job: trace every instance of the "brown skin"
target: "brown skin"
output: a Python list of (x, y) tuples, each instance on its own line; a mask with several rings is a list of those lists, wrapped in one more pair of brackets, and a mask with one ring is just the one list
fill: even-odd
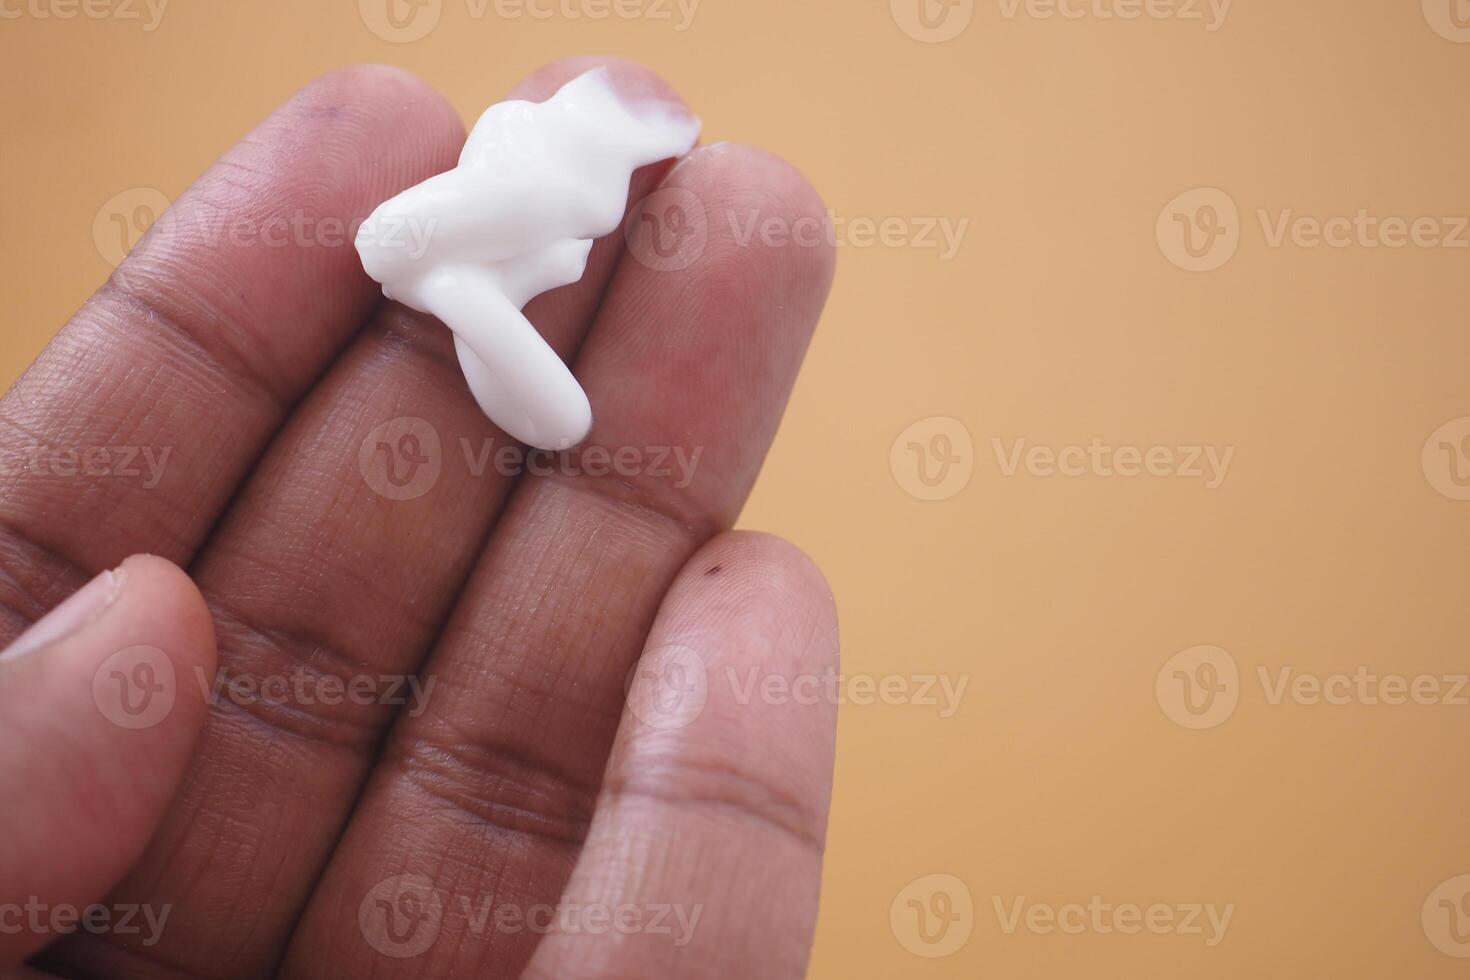
[[(31, 965), (70, 976), (143, 977), (464, 977), (801, 976), (810, 950), (831, 781), (835, 705), (744, 697), (730, 678), (821, 674), (836, 662), (835, 612), (822, 575), (793, 547), (768, 536), (730, 533), (770, 443), (831, 282), (833, 257), (827, 244), (740, 242), (749, 218), (825, 222), (823, 203), (794, 169), (758, 150), (723, 143), (635, 174), (632, 202), (665, 185), (689, 191), (705, 206), (709, 241), (687, 269), (663, 272), (637, 261), (618, 232), (597, 243), (584, 280), (536, 299), (526, 313), (575, 368), (597, 413), (588, 446), (699, 450), (692, 483), (668, 475), (474, 475), (460, 447), (509, 442), (480, 415), (458, 372), (448, 331), (431, 319), (382, 301), (349, 247), (270, 246), (208, 231), (278, 215), (357, 220), (391, 194), (453, 165), (465, 133), (453, 110), (425, 84), (394, 68), (366, 67), (333, 72), (297, 94), (190, 189), (0, 403), (0, 456), (23, 456), (29, 446), (170, 448), (160, 484), (23, 469), (0, 475), (0, 646), (96, 574), (141, 551), (168, 558), (130, 562), (117, 608), (20, 665), (0, 662), (0, 788), (13, 845), (0, 850), (0, 902), (168, 904), (171, 917), (155, 946), (118, 934), (70, 936), (42, 950)], [(96, 720), (76, 692), (132, 628), (137, 608), (153, 609), (146, 628), (187, 680), (169, 722), (134, 738)], [(422, 714), (380, 704), (206, 703), (194, 674), (213, 674), (212, 618), (221, 669), (245, 677), (416, 674), (435, 683)], [(563, 895), (583, 905), (679, 906), (700, 916), (684, 943), (644, 930), (630, 936), (477, 927), (465, 910), (556, 904)], [(376, 426), (401, 415), (427, 419), (443, 441), (443, 475), (422, 498), (389, 501), (364, 480), (357, 451)], [(433, 943), (412, 957), (386, 956), (368, 940), (358, 916), (382, 881), (404, 874), (428, 881), (444, 907)], [(623, 703), (640, 655), (675, 648), (703, 668), (705, 707), (676, 726), (658, 725)], [(511, 94), (539, 100), (594, 63), (610, 63), (620, 88), (676, 102), (666, 84), (636, 65), (583, 58), (543, 68)], [(59, 813), (95, 814), (59, 876), (53, 836)], [(35, 792), (33, 758), (52, 751), (52, 735), (65, 742), (64, 779)], [(0, 938), (0, 973), (55, 936)], [(133, 781), (100, 777), (120, 770), (149, 773)]]

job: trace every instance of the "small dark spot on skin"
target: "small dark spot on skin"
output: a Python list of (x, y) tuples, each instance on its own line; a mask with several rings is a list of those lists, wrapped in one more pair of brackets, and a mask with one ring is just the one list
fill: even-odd
[(716, 564), (705, 571), (704, 576), (712, 576), (722, 572), (722, 565)]

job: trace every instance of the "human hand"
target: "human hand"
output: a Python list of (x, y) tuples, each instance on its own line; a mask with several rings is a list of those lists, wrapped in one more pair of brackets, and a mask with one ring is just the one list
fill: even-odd
[[(832, 252), (825, 242), (750, 240), (749, 222), (826, 223), (823, 204), (793, 169), (760, 151), (723, 143), (635, 175), (630, 201), (665, 188), (631, 227), (596, 244), (583, 280), (535, 299), (526, 314), (575, 369), (597, 412), (589, 442), (520, 475), (464, 387), (447, 329), (379, 297), (343, 230), (393, 193), (452, 166), (465, 132), (453, 110), (424, 84), (393, 68), (335, 71), (292, 98), (179, 199), (0, 403), (0, 645), (0, 829), (0, 968), (110, 977), (361, 976), (387, 977), (800, 976), (810, 950), (830, 789), (835, 707), (828, 698), (762, 697), (763, 681), (822, 676), (836, 661), (835, 613), (822, 575), (789, 544), (729, 530), (755, 480), (831, 282)], [(700, 206), (682, 252), (636, 253), (662, 201)], [(590, 65), (581, 59), (540, 70), (513, 94), (540, 100)], [(618, 63), (620, 87), (675, 98), (650, 72)], [(96, 583), (32, 632), (23, 631), (91, 580)]]

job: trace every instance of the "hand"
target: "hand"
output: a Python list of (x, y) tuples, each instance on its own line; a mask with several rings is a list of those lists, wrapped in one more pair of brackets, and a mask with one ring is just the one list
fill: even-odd
[[(536, 299), (526, 312), (588, 388), (597, 422), (583, 451), (537, 458), (527, 474), (469, 397), (444, 326), (382, 300), (358, 263), (349, 226), (390, 195), (452, 165), (465, 133), (454, 111), (424, 84), (395, 69), (336, 71), (298, 93), (182, 196), (4, 398), (0, 419), (0, 646), (0, 757), (0, 966), (96, 977), (720, 977), (801, 975), (810, 949), (831, 780), (835, 707), (810, 681), (836, 670), (835, 614), (826, 584), (809, 561), (778, 538), (728, 531), (754, 482), (831, 282), (833, 255), (825, 241), (747, 237), (748, 227), (825, 224), (822, 202), (791, 167), (757, 150), (721, 143), (635, 175), (632, 202), (663, 186), (686, 220), (672, 229), (680, 252), (640, 255), (617, 233), (597, 243), (584, 280)], [(562, 62), (535, 74), (514, 95), (540, 100), (592, 62)], [(675, 98), (650, 72), (619, 63), (616, 84), (650, 97)]]

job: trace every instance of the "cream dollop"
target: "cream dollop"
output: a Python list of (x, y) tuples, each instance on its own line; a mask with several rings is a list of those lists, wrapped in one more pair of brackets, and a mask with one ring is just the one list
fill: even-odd
[(364, 223), (354, 241), (366, 272), (382, 285), (385, 296), (440, 319), (454, 332), (458, 357), (471, 391), (485, 414), (514, 438), (540, 449), (561, 450), (579, 443), (591, 429), (592, 413), (587, 397), (570, 370), (520, 311), (537, 294), (581, 279), (593, 240), (614, 231), (621, 222), (634, 169), (687, 152), (696, 141), (701, 123), (660, 103), (630, 103), (617, 96), (604, 68), (577, 76), (546, 102), (506, 101), (487, 108), (469, 135), (456, 167), (410, 188), (380, 205)]

